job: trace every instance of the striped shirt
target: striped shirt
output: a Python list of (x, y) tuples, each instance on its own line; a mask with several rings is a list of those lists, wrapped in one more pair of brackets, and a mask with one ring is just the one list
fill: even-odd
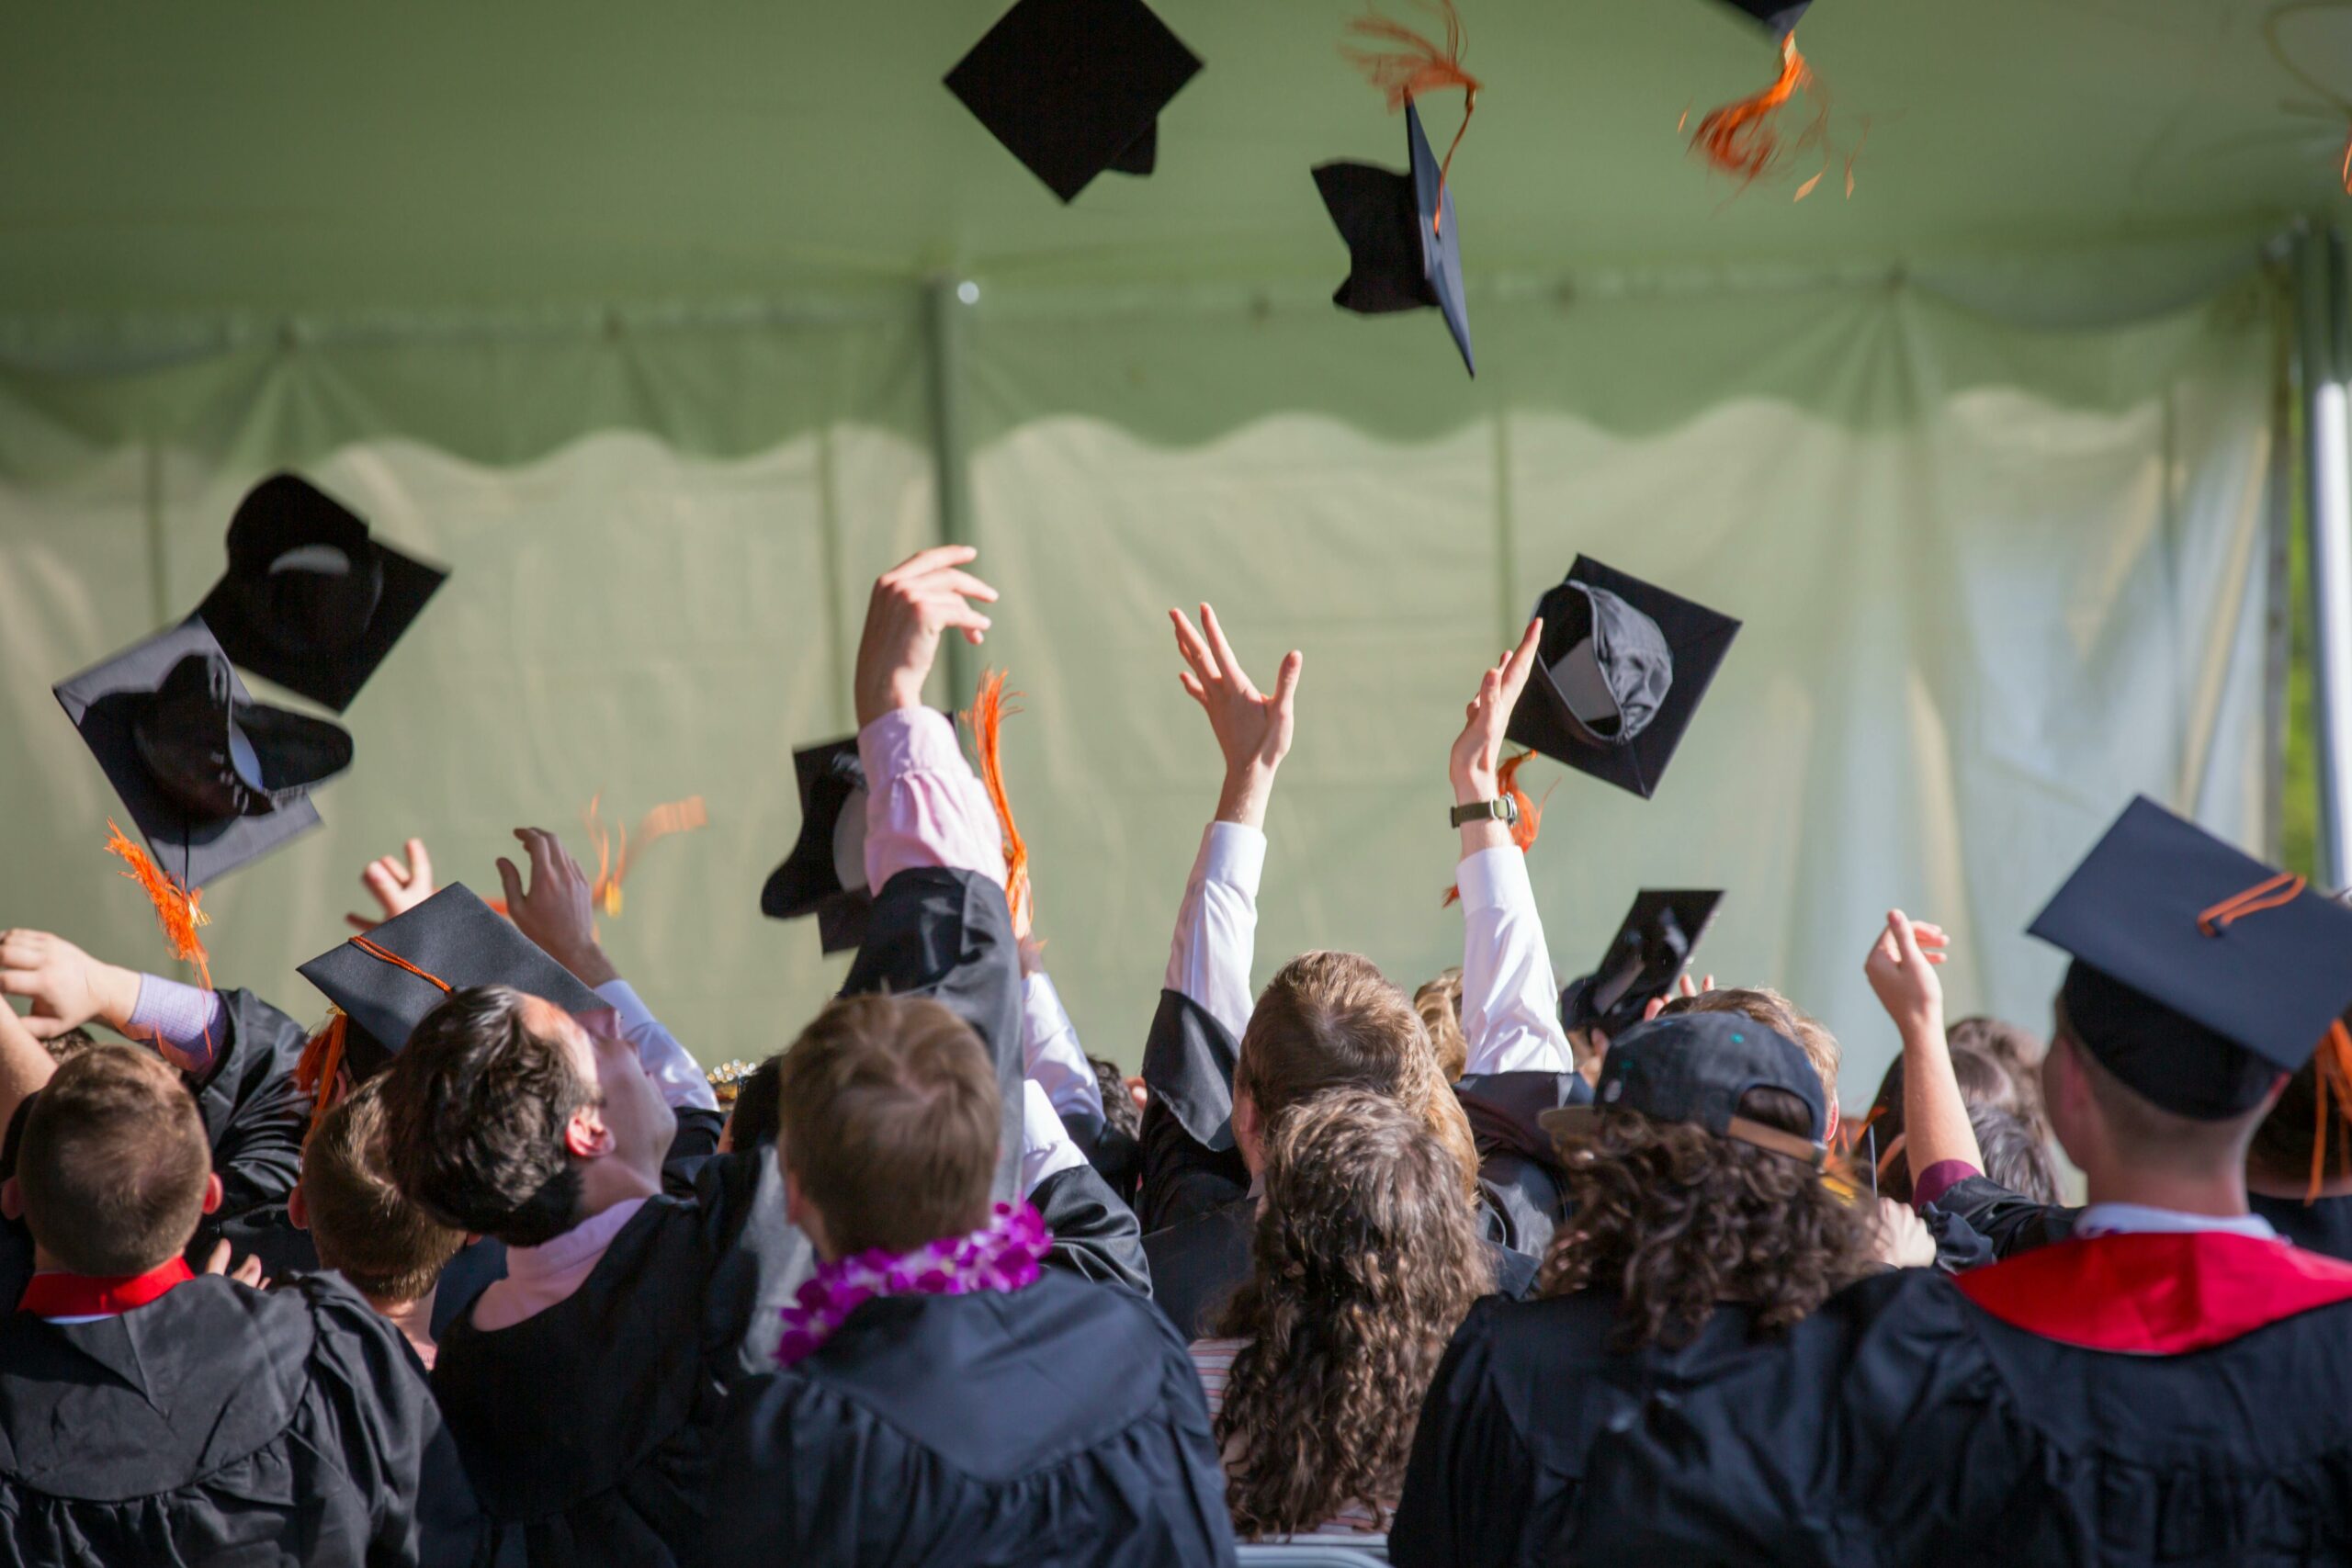
[[(1189, 1350), (1203, 1387), (1208, 1410), (1213, 1423), (1221, 1411), (1236, 1357), (1250, 1342), (1239, 1338), (1209, 1338), (1193, 1341)], [(1351, 1500), (1313, 1530), (1300, 1532), (1298, 1538), (1384, 1536), (1385, 1525), (1360, 1502)], [(1229, 1450), (1224, 1457), (1228, 1464), (1237, 1457)]]

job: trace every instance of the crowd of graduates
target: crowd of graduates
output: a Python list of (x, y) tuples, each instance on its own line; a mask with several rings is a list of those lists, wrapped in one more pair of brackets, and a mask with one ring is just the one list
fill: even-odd
[[(1561, 987), (1545, 947), (1505, 736), (1544, 682), (1577, 729), (1639, 728), (1668, 695), (1684, 630), (1589, 591), (1574, 649), (1540, 618), (1493, 668), (1464, 671), (1465, 722), (1442, 766), (1453, 807), (1463, 964), (1423, 987), (1342, 949), (1284, 955), (1253, 988), (1261, 879), (1316, 876), (1263, 830), (1295, 721), (1313, 722), (1297, 651), (1257, 684), (1208, 605), (1171, 615), (1178, 672), (1224, 762), (1224, 782), (1184, 887), (1138, 1079), (1087, 1055), (1048, 976), (1001, 800), (924, 693), (944, 638), (982, 642), (1000, 606), (967, 547), (918, 554), (876, 581), (854, 668), (855, 738), (803, 754), (804, 837), (768, 890), (771, 913), (810, 913), (854, 958), (842, 992), (719, 1089), (652, 1010), (695, 975), (619, 976), (596, 941), (596, 885), (548, 831), (521, 829), (493, 905), (435, 877), (422, 842), (365, 869), (380, 915), (301, 968), (334, 1010), (124, 968), (29, 925), (0, 934), (0, 1564), (1221, 1563), (1243, 1542), (1337, 1538), (1405, 1563), (2352, 1562), (2351, 911), (2144, 800), (2130, 803), (2033, 926), (2072, 958), (2047, 1031), (1943, 1016), (1944, 931), (1895, 910), (1851, 941), (1903, 1049), (1873, 1103), (1839, 1106), (1839, 1043), (1792, 998), (1686, 968), (1713, 900), (1645, 895), (1601, 966)], [(202, 719), (226, 817), (291, 809), (319, 742), (244, 698), (215, 649), (179, 644), (144, 677), (155, 713)], [(129, 756), (171, 787), (174, 723), (130, 717)], [(2062, 1205), (2056, 1150), (2082, 1175), (2086, 1203)], [(11, 888), (9, 919), (39, 919), (37, 889)]]

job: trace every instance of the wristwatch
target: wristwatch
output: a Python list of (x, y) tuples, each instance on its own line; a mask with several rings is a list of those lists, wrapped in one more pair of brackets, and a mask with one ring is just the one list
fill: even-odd
[(1457, 829), (1471, 821), (1493, 820), (1515, 826), (1520, 815), (1515, 800), (1510, 795), (1498, 798), (1454, 806), (1450, 812), (1451, 825)]

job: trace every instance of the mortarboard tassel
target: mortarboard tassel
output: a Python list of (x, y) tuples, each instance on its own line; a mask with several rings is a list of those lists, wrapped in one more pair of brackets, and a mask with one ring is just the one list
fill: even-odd
[(172, 957), (195, 964), (204, 989), (211, 989), (208, 955), (197, 930), (211, 922), (199, 907), (200, 890), (187, 888), (158, 868), (144, 849), (126, 837), (110, 818), (107, 852), (125, 861), (127, 869), (119, 874), (139, 884), (153, 904)]
[[(1809, 126), (1792, 141), (1785, 143), (1775, 125), (1780, 113), (1797, 94), (1818, 95), (1816, 76), (1798, 48), (1793, 30), (1781, 39), (1781, 67), (1774, 82), (1759, 92), (1709, 112), (1702, 119), (1690, 141), (1691, 150), (1716, 171), (1738, 177), (1743, 186), (1755, 183), (1779, 167), (1790, 149), (1819, 144), (1824, 151), (1823, 167), (1798, 186), (1792, 199), (1801, 201), (1813, 193), (1826, 174), (1833, 152), (1829, 141), (1828, 107), (1824, 100)], [(1854, 165), (1860, 154), (1860, 141), (1845, 160), (1845, 194), (1850, 198), (1855, 189)]]
[(1027, 848), (1014, 819), (1003, 779), (1001, 750), (1001, 728), (1003, 717), (1022, 710), (1006, 706), (1005, 671), (990, 670), (982, 676), (973, 706), (963, 716), (974, 734), (981, 779), (996, 812), (1001, 832), (1006, 865), (1006, 895), (1016, 935), (1027, 936), (1032, 923)]
[(341, 1080), (347, 1030), (347, 1017), (340, 1009), (333, 1009), (325, 1023), (307, 1041), (295, 1067), (294, 1079), (297, 1089), (312, 1098), (313, 1107), (309, 1132), (314, 1134), (328, 1111), (343, 1098)]
[[(582, 818), (597, 853), (599, 868), (592, 891), (592, 901), (605, 916), (618, 918), (623, 908), (622, 883), (633, 861), (629, 834), (625, 826), (618, 829), (617, 852), (599, 816), (600, 794), (593, 797)], [(704, 799), (697, 795), (657, 807), (641, 818), (637, 829), (636, 845), (638, 852), (662, 837), (707, 827), (707, 816)], [(492, 906), (503, 913), (503, 902)]]
[[(1500, 793), (1513, 801), (1517, 808), (1517, 820), (1510, 826), (1510, 839), (1522, 853), (1531, 851), (1538, 838), (1543, 807), (1527, 795), (1518, 784), (1518, 773), (1522, 766), (1538, 753), (1527, 750), (1504, 761), (1497, 772), (1497, 784)], [(1450, 907), (1460, 899), (1457, 885), (1449, 887), (1442, 902), (1441, 908)]]
[(1483, 85), (1460, 63), (1466, 36), (1453, 0), (1420, 0), (1422, 6), (1443, 19), (1446, 44), (1442, 48), (1407, 26), (1373, 13), (1350, 20), (1349, 31), (1396, 47), (1383, 51), (1341, 47), (1343, 56), (1364, 72), (1371, 83), (1384, 93), (1392, 113), (1432, 92), (1459, 88), (1464, 92), (1464, 117), (1440, 166), (1440, 213), (1432, 218), (1433, 230), (1442, 220), (1442, 197), (1453, 156), (1466, 130)]
[[(2317, 1201), (2324, 1184), (2326, 1153), (2331, 1130), (2336, 1134), (2340, 1165), (2352, 1175), (2352, 1032), (2340, 1018), (2321, 1043), (2315, 1060), (2315, 1125), (2312, 1156), (2306, 1203)], [(2331, 1115), (2330, 1094), (2335, 1099)]]

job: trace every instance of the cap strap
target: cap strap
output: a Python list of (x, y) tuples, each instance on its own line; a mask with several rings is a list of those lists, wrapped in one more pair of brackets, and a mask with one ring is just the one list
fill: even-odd
[(2245, 917), (2286, 906), (2301, 896), (2307, 886), (2307, 879), (2296, 874), (2281, 872), (2209, 908), (2198, 917), (2199, 929), (2210, 937), (2217, 936), (2235, 921)]
[(1727, 1122), (1724, 1134), (1767, 1151), (1783, 1156), (1817, 1169), (1825, 1165), (1828, 1153), (1823, 1145), (1735, 1114)]

